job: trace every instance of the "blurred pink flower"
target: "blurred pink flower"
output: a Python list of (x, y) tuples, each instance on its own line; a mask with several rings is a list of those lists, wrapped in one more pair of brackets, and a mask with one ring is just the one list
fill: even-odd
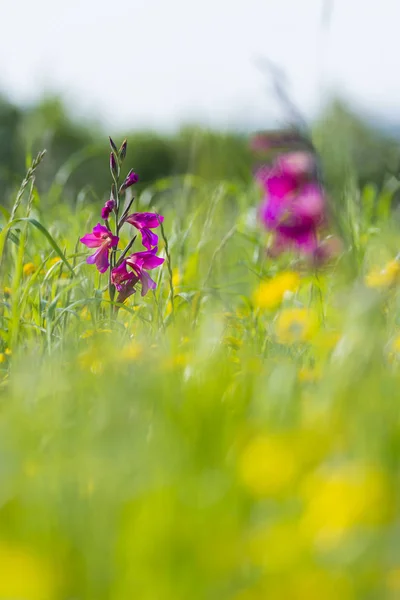
[(279, 157), (271, 168), (263, 167), (256, 173), (256, 178), (265, 190), (265, 196), (260, 209), (260, 218), (267, 229), (275, 232), (274, 251), (278, 253), (290, 247), (294, 247), (307, 253), (313, 253), (318, 247), (317, 232), (325, 217), (325, 200), (323, 192), (316, 180), (314, 174), (315, 161), (310, 153), (300, 152), (293, 152)]

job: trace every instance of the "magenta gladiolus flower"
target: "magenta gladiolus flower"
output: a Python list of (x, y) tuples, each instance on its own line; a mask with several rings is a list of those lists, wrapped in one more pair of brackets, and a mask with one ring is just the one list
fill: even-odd
[(111, 275), (111, 281), (115, 286), (118, 291), (121, 291), (124, 285), (128, 282), (133, 282), (133, 280), (139, 281), (137, 277), (134, 272), (127, 270), (127, 264), (125, 259), (121, 264), (113, 269)]
[(132, 170), (130, 170), (128, 174), (120, 188), (120, 192), (125, 190), (134, 184), (138, 182), (139, 179), (137, 174)]
[(266, 193), (260, 212), (260, 216), (267, 229), (275, 232), (275, 250), (278, 252), (288, 247), (295, 247), (305, 252), (314, 252), (318, 246), (317, 233), (318, 227), (323, 223), (325, 216), (325, 198), (322, 190), (314, 178), (313, 172), (315, 164), (313, 157), (309, 153), (297, 152), (281, 156), (271, 169), (264, 167), (257, 172), (256, 178), (262, 185)]
[(131, 295), (136, 292), (135, 285), (139, 281), (139, 277), (132, 271), (127, 271), (127, 263), (125, 259), (119, 266), (114, 268), (111, 273), (111, 281), (115, 286), (119, 294), (116, 302), (123, 302)]
[(101, 211), (101, 216), (103, 220), (107, 220), (114, 209), (116, 204), (114, 199), (109, 199), (105, 204)]
[(156, 289), (156, 283), (154, 282), (146, 271), (151, 270), (163, 264), (164, 260), (163, 258), (156, 256), (158, 248), (156, 247), (149, 251), (138, 252), (131, 255), (126, 261), (127, 266), (131, 268), (140, 281), (142, 286), (141, 295), (144, 296), (149, 289)]
[(157, 227), (164, 219), (164, 217), (155, 213), (145, 213), (135, 213), (127, 217), (126, 221), (138, 229), (141, 233), (143, 246), (149, 250), (158, 244), (158, 236), (150, 230)]
[(109, 252), (112, 247), (116, 247), (119, 241), (118, 237), (113, 235), (111, 231), (106, 227), (98, 223), (93, 229), (92, 233), (87, 234), (79, 240), (89, 248), (98, 248), (96, 252), (85, 260), (89, 264), (95, 264), (100, 273), (104, 273), (109, 268)]
[(308, 152), (298, 151), (283, 154), (278, 158), (277, 162), (282, 172), (289, 176), (299, 179), (303, 178), (308, 179), (312, 176), (315, 169), (315, 160), (312, 154)]

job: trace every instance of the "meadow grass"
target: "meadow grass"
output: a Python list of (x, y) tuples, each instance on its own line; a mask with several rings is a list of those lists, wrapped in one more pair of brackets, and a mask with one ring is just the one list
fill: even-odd
[(254, 218), (260, 192), (253, 186), (224, 181), (212, 184), (191, 176), (163, 180), (144, 190), (135, 201), (137, 210), (156, 209), (165, 216), (159, 249), (167, 259), (157, 275), (157, 290), (143, 299), (138, 292), (120, 308), (117, 321), (110, 319), (107, 278), (85, 263), (88, 254), (78, 238), (97, 221), (99, 208), (81, 198), (75, 211), (63, 204), (61, 189), (56, 203), (39, 195), (34, 185), (34, 162), (10, 212), (3, 208), (0, 252), (2, 260), (0, 366), (0, 598), (34, 600), (73, 599), (214, 600), (392, 599), (400, 597), (399, 484), (400, 418), (400, 359), (398, 234), (395, 215), (390, 212), (391, 190), (347, 188), (336, 206), (334, 224), (342, 239), (342, 251), (329, 263), (317, 269), (290, 252), (273, 259), (265, 253), (268, 236)]

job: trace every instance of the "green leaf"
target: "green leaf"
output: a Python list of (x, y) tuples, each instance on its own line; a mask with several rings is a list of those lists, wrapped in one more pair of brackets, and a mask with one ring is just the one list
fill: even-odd
[(0, 233), (0, 261), (2, 258), (3, 254), (8, 232), (18, 223), (22, 222), (26, 222), (31, 225), (38, 229), (46, 238), (50, 244), (53, 249), (64, 263), (74, 277), (74, 271), (71, 265), (66, 258), (64, 254), (52, 236), (49, 232), (40, 222), (33, 218), (26, 218), (17, 218), (7, 224)]

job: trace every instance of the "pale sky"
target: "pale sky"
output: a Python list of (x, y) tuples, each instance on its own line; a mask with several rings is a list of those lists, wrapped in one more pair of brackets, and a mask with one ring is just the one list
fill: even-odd
[[(316, 110), (327, 91), (334, 89), (341, 91), (371, 112), (389, 113), (400, 117), (400, 50), (399, 46), (400, 0), (114, 0), (18, 0), (2, 1), (0, 15), (0, 88), (18, 102), (29, 102), (45, 92), (58, 92), (65, 96), (77, 114), (101, 119), (109, 129), (128, 127), (161, 127), (170, 129), (182, 123), (196, 120), (212, 125), (233, 126), (242, 122), (259, 127), (284, 117), (265, 79), (255, 65), (255, 59), (260, 56), (267, 57), (285, 70), (293, 97), (300, 109), (308, 116)], [(329, 29), (321, 27), (323, 5), (330, 1), (333, 6)]]

